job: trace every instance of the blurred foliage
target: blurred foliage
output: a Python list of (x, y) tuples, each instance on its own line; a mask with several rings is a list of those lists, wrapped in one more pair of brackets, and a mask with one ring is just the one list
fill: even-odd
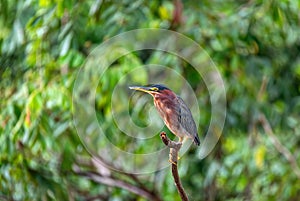
[[(78, 71), (91, 51), (105, 40), (125, 31), (140, 28), (159, 28), (175, 30), (186, 35), (200, 44), (209, 54), (222, 74), (227, 90), (227, 119), (222, 138), (212, 154), (204, 160), (199, 160), (197, 149), (193, 148), (180, 160), (179, 169), (183, 184), (192, 200), (300, 200), (300, 179), (296, 177), (291, 166), (286, 160), (274, 147), (257, 121), (260, 113), (265, 113), (278, 138), (287, 149), (293, 152), (300, 166), (300, 154), (300, 37), (299, 17), (300, 2), (296, 0), (281, 0), (222, 1), (218, 0), (184, 1), (181, 20), (174, 23), (174, 11), (178, 9), (172, 1), (163, 0), (159, 1), (129, 0), (116, 1), (94, 0), (89, 1), (31, 0), (22, 1), (12, 0), (0, 0), (0, 7), (0, 80), (0, 109), (0, 200), (91, 200), (95, 198), (106, 200), (145, 200), (141, 197), (119, 188), (113, 188), (98, 183), (74, 172), (77, 166), (90, 170), (95, 170), (94, 166), (86, 161), (90, 161), (90, 156), (82, 145), (72, 121), (72, 89)], [(135, 65), (156, 63), (173, 67), (189, 81), (197, 96), (201, 110), (200, 134), (206, 129), (210, 116), (209, 95), (200, 77), (195, 77), (193, 68), (174, 57), (155, 52), (144, 51), (120, 60), (107, 73), (97, 90), (96, 105), (98, 119), (105, 120), (106, 133), (121, 133), (112, 124), (110, 105), (110, 92), (121, 77)], [(166, 169), (160, 172), (139, 178), (143, 185), (153, 190), (164, 200), (179, 200), (170, 171)], [(149, 77), (146, 73), (134, 78), (138, 84), (144, 82)], [(141, 151), (150, 149), (151, 144), (138, 144)], [(112, 172), (115, 178), (126, 177), (120, 173)]]

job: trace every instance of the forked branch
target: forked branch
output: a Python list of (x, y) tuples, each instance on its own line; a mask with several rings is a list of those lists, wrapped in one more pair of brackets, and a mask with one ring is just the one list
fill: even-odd
[(168, 138), (165, 132), (161, 132), (160, 136), (163, 142), (166, 146), (170, 148), (169, 160), (172, 164), (172, 173), (176, 187), (180, 196), (182, 201), (188, 201), (188, 198), (181, 183), (180, 178), (178, 174), (177, 164), (178, 160), (178, 153), (183, 143), (172, 141)]

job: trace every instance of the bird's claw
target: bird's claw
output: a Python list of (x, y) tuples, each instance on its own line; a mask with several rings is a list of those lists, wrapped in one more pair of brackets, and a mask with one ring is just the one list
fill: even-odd
[(175, 142), (176, 148), (177, 149), (179, 150), (182, 146), (184, 144), (181, 142)]
[(169, 162), (175, 165), (177, 165), (177, 162), (175, 162), (169, 159)]
[(172, 161), (171, 157), (169, 160), (170, 164), (171, 163), (175, 165), (177, 165), (177, 163), (178, 159), (179, 161), (181, 159), (179, 155), (177, 158), (177, 161), (174, 161)]

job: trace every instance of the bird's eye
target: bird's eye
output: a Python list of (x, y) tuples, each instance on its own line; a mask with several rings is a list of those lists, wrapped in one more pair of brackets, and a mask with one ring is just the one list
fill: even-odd
[(157, 91), (160, 90), (156, 87), (152, 87), (151, 90), (153, 91)]

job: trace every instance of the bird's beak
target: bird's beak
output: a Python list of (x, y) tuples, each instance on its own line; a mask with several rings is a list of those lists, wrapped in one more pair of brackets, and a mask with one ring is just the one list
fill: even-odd
[(151, 88), (152, 87), (140, 86), (130, 86), (129, 89), (136, 90), (136, 91), (140, 91), (151, 94), (151, 92), (154, 92), (150, 90)]

